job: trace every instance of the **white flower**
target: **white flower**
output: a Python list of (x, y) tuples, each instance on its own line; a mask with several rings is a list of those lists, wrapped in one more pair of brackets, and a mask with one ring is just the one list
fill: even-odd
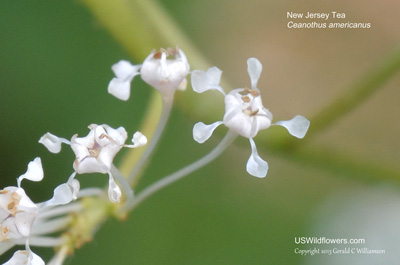
[(117, 76), (110, 81), (108, 88), (108, 92), (121, 100), (128, 100), (130, 95), (130, 82), (139, 73), (144, 81), (155, 88), (164, 96), (168, 97), (172, 96), (176, 89), (186, 89), (186, 77), (189, 72), (190, 68), (188, 61), (183, 51), (177, 48), (173, 49), (169, 48), (167, 49), (162, 49), (159, 51), (153, 51), (144, 61), (142, 65), (133, 65), (126, 61), (121, 61), (113, 65), (112, 69)]
[(273, 125), (280, 125), (284, 127), (294, 136), (298, 138), (303, 138), (307, 132), (310, 122), (305, 118), (299, 115), (288, 121), (279, 121), (272, 125), (272, 115), (270, 111), (263, 106), (259, 90), (257, 85), (262, 69), (261, 63), (255, 58), (249, 58), (247, 61), (249, 74), (251, 82), (251, 88), (241, 88), (235, 89), (226, 94), (219, 84), (221, 77), (222, 71), (215, 67), (209, 68), (206, 72), (197, 70), (193, 71), (192, 76), (192, 86), (194, 91), (201, 93), (210, 90), (216, 90), (221, 92), (225, 97), (225, 114), (222, 120), (209, 125), (200, 122), (196, 124), (193, 129), (193, 137), (197, 142), (202, 143), (208, 139), (219, 125), (223, 124), (232, 131), (244, 137), (249, 138), (251, 146), (252, 152), (247, 164), (246, 168), (249, 174), (260, 178), (266, 176), (268, 169), (268, 163), (260, 158), (253, 139), (260, 130), (266, 129)]
[(21, 238), (28, 237), (30, 233), (31, 227), (35, 218), (38, 213), (38, 207), (30, 199), (26, 194), (24, 189), (15, 187), (7, 187), (0, 191), (0, 241), (11, 239), (16, 239)]
[[(119, 187), (116, 183), (111, 173), (111, 169), (113, 164), (113, 159), (122, 147), (136, 148), (147, 144), (147, 138), (139, 132), (136, 132), (133, 137), (133, 145), (125, 145), (127, 134), (126, 130), (122, 127), (115, 129), (105, 124), (101, 125), (93, 124), (89, 126), (90, 132), (86, 137), (79, 137), (75, 134), (70, 141), (63, 138), (59, 138), (47, 132), (39, 141), (50, 151), (61, 151), (58, 147), (62, 143), (70, 144), (72, 149), (75, 154), (76, 158), (73, 164), (74, 171), (79, 174), (92, 173), (100, 173), (109, 175), (109, 197), (112, 202), (120, 202), (121, 192)], [(76, 174), (73, 174), (67, 184), (60, 185), (55, 193), (53, 198), (60, 198), (60, 203), (64, 198), (76, 197), (77, 190), (79, 190), (79, 183), (72, 182)], [(51, 141), (47, 139), (52, 139)]]
[(26, 250), (21, 251), (21, 250), (15, 252), (11, 259), (2, 265), (45, 265), (44, 261), (37, 255), (33, 252), (32, 252), (29, 247), (27, 243), (26, 246)]
[(258, 131), (270, 127), (272, 119), (272, 115), (270, 111), (263, 107), (260, 94), (257, 88), (253, 89), (243, 89), (239, 88), (231, 91), (225, 96), (225, 114), (223, 120), (224, 124), (230, 129), (247, 138), (252, 138), (257, 135)]
[[(153, 51), (145, 60), (141, 68), (141, 76), (144, 81), (158, 90), (164, 95), (169, 94), (179, 88), (181, 84), (185, 79), (190, 69), (188, 61), (184, 53), (180, 49), (177, 48), (173, 49), (169, 49), (156, 52)], [(167, 57), (174, 57), (170, 59)]]
[(115, 156), (123, 146), (127, 138), (127, 131), (122, 127), (114, 129), (107, 125), (99, 125), (93, 124), (89, 126), (90, 131), (88, 135), (85, 137), (78, 138), (75, 134), (71, 140), (71, 147), (77, 157), (73, 165), (76, 172), (80, 174), (89, 173), (108, 173), (111, 168), (112, 163)]
[(28, 179), (32, 181), (41, 181), (43, 178), (43, 172), (40, 158), (36, 158), (29, 163), (27, 172), (19, 177), (17, 181), (18, 183), (18, 187), (7, 187), (0, 191), (0, 242), (9, 239), (27, 238), (30, 234), (31, 228), (35, 218), (38, 213), (38, 208), (36, 204), (32, 202), (25, 192), (20, 186), (22, 179)]

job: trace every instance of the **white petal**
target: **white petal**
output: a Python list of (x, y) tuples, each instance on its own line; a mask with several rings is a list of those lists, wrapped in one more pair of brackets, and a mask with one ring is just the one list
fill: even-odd
[(129, 62), (124, 60), (122, 60), (112, 66), (112, 69), (118, 79), (130, 79), (134, 76), (140, 73), (139, 72), (140, 65), (133, 65)]
[(207, 71), (207, 77), (210, 85), (214, 86), (218, 86), (220, 82), (222, 73), (222, 71), (218, 68), (214, 66), (212, 67), (210, 67)]
[(30, 250), (28, 245), (27, 249), (22, 251), (20, 250), (15, 252), (11, 259), (2, 265), (45, 265), (44, 261), (37, 255)]
[(135, 132), (133, 136), (132, 141), (134, 145), (133, 146), (134, 148), (146, 145), (147, 144), (147, 140), (146, 136), (144, 136), (141, 132), (137, 131), (139, 132)]
[(261, 73), (262, 69), (262, 65), (257, 58), (250, 58), (247, 60), (248, 68), (248, 73), (250, 77), (251, 81), (251, 85), (252, 89), (258, 88), (257, 87), (257, 83)]
[(78, 180), (74, 179), (70, 179), (67, 183), (69, 186), (72, 192), (72, 199), (75, 200), (77, 199), (77, 196), (79, 192), (80, 188), (80, 184)]
[(170, 72), (167, 66), (167, 60), (166, 58), (167, 56), (165, 52), (162, 52), (161, 55), (160, 63), (161, 71), (161, 75), (163, 79), (167, 79), (170, 75)]
[(209, 85), (207, 75), (207, 73), (203, 71), (199, 70), (194, 70), (191, 75), (191, 82), (193, 90), (198, 93), (202, 93), (210, 89), (208, 85)]
[(226, 94), (225, 93), (223, 89), (219, 85), (221, 77), (222, 71), (216, 67), (215, 66), (210, 68), (206, 72), (199, 70), (195, 70), (192, 72), (191, 79), (192, 87), (194, 91), (198, 93), (202, 93), (208, 90), (216, 90), (220, 91), (224, 96)]
[(60, 138), (50, 133), (47, 133), (41, 137), (39, 141), (39, 143), (43, 144), (50, 152), (55, 153), (59, 153), (61, 150), (61, 144), (64, 143), (69, 144), (71, 143), (67, 140), (63, 138)]
[[(105, 126), (101, 125), (91, 124), (89, 127), (90, 129), (94, 131), (94, 135), (95, 139), (94, 140), (96, 144), (94, 145), (98, 145), (101, 147), (105, 146), (108, 144), (115, 144), (112, 136), (110, 136), (106, 130)], [(113, 130), (115, 130), (110, 127), (109, 128)], [(90, 146), (86, 146), (89, 148), (90, 148)]]
[(125, 80), (114, 78), (110, 81), (110, 82), (108, 86), (108, 93), (112, 94), (112, 95), (121, 100), (127, 101), (128, 100), (130, 96), (130, 92), (131, 80)]
[(29, 162), (27, 172), (19, 177), (18, 180), (19, 187), (22, 180), (23, 179), (28, 179), (32, 181), (41, 181), (43, 178), (43, 170), (41, 161), (42, 160), (38, 157), (33, 160), (34, 161)]
[(118, 203), (120, 202), (121, 194), (121, 190), (110, 173), (109, 174), (109, 182), (108, 195), (110, 200), (114, 203)]
[(256, 177), (261, 178), (265, 177), (267, 175), (268, 169), (268, 163), (259, 157), (255, 144), (252, 138), (249, 138), (250, 142), (252, 151), (251, 155), (247, 163), (246, 168), (248, 173)]
[(18, 212), (15, 216), (15, 217), (14, 221), (17, 228), (18, 233), (24, 237), (28, 237), (30, 235), (31, 227), (34, 221), (37, 214), (35, 211), (35, 213), (23, 212)]
[[(116, 129), (113, 128), (106, 124), (103, 124), (100, 126), (97, 127), (101, 127), (104, 129), (96, 129), (96, 140), (101, 146), (101, 139), (97, 138), (99, 137), (105, 132), (106, 134), (112, 138), (112, 142), (114, 142), (114, 144), (121, 145), (123, 145), (125, 142), (128, 136), (128, 135), (124, 127), (119, 127)], [(110, 140), (106, 142), (110, 144)], [(103, 132), (100, 131), (104, 130), (103, 131)]]
[(31, 201), (31, 200), (26, 194), (23, 188), (18, 188), (16, 191), (16, 193), (20, 196), (20, 200), (18, 206), (18, 211), (20, 211), (30, 213), (36, 213), (37, 211), (37, 207), (35, 203)]
[(31, 251), (32, 256), (31, 265), (45, 265), (45, 263), (39, 256), (32, 252)]
[(73, 200), (74, 199), (74, 195), (72, 190), (70, 186), (66, 183), (60, 185), (55, 188), (53, 198), (48, 201), (44, 204), (45, 207), (57, 205), (63, 205), (67, 204)]
[(177, 89), (181, 91), (185, 91), (187, 87), (187, 78), (184, 78), (180, 84), (179, 85)]
[(203, 143), (207, 140), (209, 139), (213, 132), (217, 127), (223, 123), (222, 121), (218, 121), (209, 125), (207, 125), (201, 122), (199, 122), (194, 125), (193, 132), (193, 139), (199, 143)]
[(29, 260), (29, 254), (31, 254), (27, 251), (23, 251), (19, 250), (20, 251), (16, 251), (10, 260), (3, 264), (4, 265), (21, 265), (25, 264), (30, 265)]
[(292, 119), (288, 121), (279, 121), (275, 123), (275, 125), (279, 125), (284, 127), (288, 130), (290, 134), (298, 138), (302, 139), (305, 135), (310, 125), (310, 121), (304, 117), (299, 115), (297, 115)]

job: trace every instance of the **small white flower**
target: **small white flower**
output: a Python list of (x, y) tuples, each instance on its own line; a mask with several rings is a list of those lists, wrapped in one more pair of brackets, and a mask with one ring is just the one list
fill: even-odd
[(23, 179), (28, 179), (32, 181), (41, 181), (43, 178), (43, 172), (40, 158), (37, 158), (29, 163), (27, 172), (19, 177), (17, 181), (19, 187), (7, 187), (0, 191), (0, 242), (9, 239), (16, 239), (28, 237), (30, 235), (30, 231), (35, 218), (38, 213), (38, 208), (36, 204), (32, 202), (25, 192), (20, 186)]
[(249, 74), (251, 82), (251, 88), (241, 88), (235, 89), (226, 94), (219, 84), (222, 71), (216, 67), (212, 67), (206, 71), (195, 70), (192, 74), (192, 86), (194, 91), (201, 93), (210, 90), (216, 90), (221, 92), (225, 97), (225, 114), (222, 120), (209, 125), (200, 122), (196, 124), (193, 129), (193, 137), (197, 142), (202, 143), (208, 139), (219, 125), (223, 124), (232, 131), (244, 137), (249, 138), (251, 146), (252, 152), (246, 167), (248, 173), (256, 177), (265, 177), (268, 170), (268, 163), (260, 158), (253, 139), (260, 130), (266, 129), (273, 125), (280, 125), (284, 127), (294, 136), (298, 138), (303, 138), (307, 132), (310, 122), (305, 118), (299, 115), (288, 121), (282, 121), (272, 124), (273, 117), (271, 112), (263, 106), (261, 99), (260, 92), (257, 85), (262, 69), (261, 63), (255, 58), (249, 58), (247, 61)]
[[(78, 135), (74, 135), (69, 143), (67, 139), (59, 138), (49, 133), (43, 136), (39, 142), (45, 145), (51, 151), (55, 149), (59, 151), (62, 149), (53, 147), (62, 143), (70, 144), (72, 149), (75, 154), (76, 158), (73, 164), (74, 171), (79, 174), (92, 173), (100, 173), (109, 175), (109, 197), (112, 202), (120, 202), (121, 192), (119, 187), (116, 183), (111, 173), (111, 169), (113, 164), (113, 159), (122, 147), (136, 148), (142, 146), (147, 143), (147, 138), (139, 132), (136, 132), (133, 137), (133, 145), (125, 145), (127, 134), (126, 130), (122, 127), (115, 129), (105, 124), (101, 125), (93, 124), (89, 126), (90, 132), (86, 137), (78, 137)], [(55, 203), (67, 203), (70, 198), (76, 198), (77, 191), (79, 190), (79, 182), (74, 182), (75, 172), (66, 184), (60, 185), (55, 191), (53, 198)], [(52, 142), (45, 140), (50, 138), (54, 139)], [(52, 201), (47, 203), (54, 203)]]
[(38, 207), (30, 199), (26, 194), (24, 189), (15, 187), (7, 187), (0, 191), (0, 242), (4, 240), (11, 239), (17, 239), (21, 238), (28, 237), (30, 233), (31, 227), (35, 218), (38, 213)]
[(26, 250), (22, 250), (16, 251), (10, 260), (3, 264), (4, 265), (45, 265), (44, 261), (29, 248), (28, 244), (26, 244)]
[(239, 89), (241, 88), (230, 91), (225, 97), (225, 114), (223, 118), (223, 121), (226, 126), (237, 133), (247, 138), (254, 138), (260, 130), (270, 127), (272, 119), (273, 118), (271, 112), (267, 109), (263, 107), (260, 94), (257, 88), (247, 89)]
[(130, 95), (130, 82), (139, 73), (144, 81), (155, 88), (164, 96), (169, 97), (178, 89), (182, 90), (186, 88), (186, 77), (189, 72), (190, 68), (188, 61), (183, 51), (177, 48), (173, 49), (170, 48), (166, 49), (162, 49), (159, 51), (153, 51), (144, 61), (142, 65), (133, 65), (126, 61), (121, 61), (113, 65), (112, 69), (117, 76), (110, 81), (108, 88), (108, 92), (121, 100), (128, 100)]
[(76, 172), (80, 174), (89, 173), (107, 173), (110, 171), (113, 160), (115, 156), (123, 146), (127, 138), (127, 131), (122, 127), (114, 129), (107, 125), (99, 125), (93, 124), (89, 126), (90, 131), (88, 135), (80, 138), (74, 135), (71, 140), (71, 147), (76, 156), (73, 166)]
[[(160, 91), (162, 95), (173, 93), (180, 85), (185, 79), (190, 69), (188, 61), (185, 55), (182, 50), (176, 48), (174, 49), (168, 49), (166, 50), (162, 49), (157, 52), (153, 51), (145, 60), (141, 68), (141, 76), (144, 81)], [(167, 58), (174, 57), (170, 59)]]

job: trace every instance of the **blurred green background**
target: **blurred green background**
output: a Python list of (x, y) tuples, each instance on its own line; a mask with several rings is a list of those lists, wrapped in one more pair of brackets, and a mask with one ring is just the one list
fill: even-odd
[[(257, 179), (246, 174), (245, 164), (250, 154), (248, 141), (240, 140), (213, 163), (152, 197), (133, 212), (124, 223), (111, 219), (99, 230), (93, 241), (77, 251), (64, 264), (361, 264), (398, 264), (400, 257), (395, 250), (400, 248), (399, 222), (400, 218), (398, 181), (400, 177), (399, 152), (400, 148), (399, 75), (395, 75), (375, 93), (352, 111), (312, 138), (299, 143), (298, 149), (308, 151), (309, 157), (267, 150), (261, 143), (257, 145), (262, 158), (268, 161), (271, 168), (266, 179)], [(122, 102), (107, 93), (108, 82), (113, 76), (110, 66), (121, 59), (128, 59), (138, 64), (109, 33), (84, 4), (78, 1), (22, 1), (2, 1), (0, 9), (0, 109), (1, 187), (15, 185), (15, 179), (26, 171), (27, 163), (37, 156), (41, 156), (46, 178), (40, 183), (23, 182), (23, 186), (34, 202), (48, 199), (57, 185), (65, 181), (72, 172), (73, 153), (67, 147), (58, 155), (51, 154), (36, 142), (46, 131), (67, 139), (77, 132), (82, 137), (88, 133), (87, 126), (92, 123), (124, 126), (130, 135), (139, 128), (152, 90), (138, 78), (134, 80), (130, 101)], [(171, 16), (188, 38), (209, 62), (223, 70), (223, 78), (233, 85), (225, 90), (249, 85), (246, 61), (250, 57), (256, 57), (263, 63), (263, 72), (259, 82), (264, 104), (274, 115), (275, 120), (288, 119), (298, 114), (311, 118), (327, 104), (343, 93), (369, 69), (400, 43), (399, 1), (280, 1), (206, 0), (202, 1), (164, 0), (156, 2)], [(203, 117), (189, 108), (184, 94), (180, 94), (163, 138), (140, 184), (139, 189), (204, 155), (216, 145), (225, 129), (219, 128), (216, 135), (202, 146), (192, 140), (192, 126)], [(366, 238), (367, 247), (387, 250), (388, 254), (372, 257), (335, 255), (331, 256), (303, 257), (294, 253), (296, 236), (321, 236)], [(370, 22), (372, 29), (287, 29), (286, 12), (342, 12), (346, 14), (345, 22)], [(108, 184), (106, 175), (78, 175), (83, 186)], [(32, 248), (47, 261), (51, 256), (52, 250)], [(224, 113), (215, 113), (204, 122), (220, 121)], [(335, 159), (322, 163), (316, 158), (333, 153)], [(267, 133), (257, 136), (255, 142), (268, 142)], [(3, 263), (13, 254), (9, 251), (0, 259)], [(375, 169), (367, 175), (364, 165)], [(148, 54), (155, 47), (144, 47)], [(203, 94), (198, 99), (207, 100)], [(194, 94), (189, 88), (185, 93)], [(312, 155), (315, 149), (321, 153)]]

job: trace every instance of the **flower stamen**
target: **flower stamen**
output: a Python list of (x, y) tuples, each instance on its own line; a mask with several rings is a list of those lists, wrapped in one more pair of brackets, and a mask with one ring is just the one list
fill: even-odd
[(259, 91), (258, 91), (254, 89), (252, 89), (251, 92), (250, 92), (253, 97), (257, 97), (260, 96), (260, 95)]
[[(15, 208), (16, 203), (14, 201), (12, 202), (9, 204), (8, 204), (7, 208), (8, 206), (8, 210), (13, 212), (15, 211), (11, 211)], [(13, 215), (15, 215), (14, 213)]]
[(169, 48), (160, 48), (160, 50), (154, 53), (153, 58), (156, 59), (161, 59), (163, 53), (166, 54), (166, 58), (171, 57), (171, 56), (176, 57), (177, 54), (179, 54), (179, 49), (177, 48), (173, 48), (167, 47)]
[(243, 96), (242, 98), (243, 102), (248, 103), (250, 103), (251, 99), (247, 96)]
[(88, 150), (91, 156), (97, 158), (98, 158), (99, 155), (101, 150), (100, 148), (88, 148)]
[(99, 137), (99, 139), (102, 139), (106, 138), (114, 144), (120, 145), (119, 144), (119, 143), (112, 138), (112, 137), (105, 133), (101, 134)]

